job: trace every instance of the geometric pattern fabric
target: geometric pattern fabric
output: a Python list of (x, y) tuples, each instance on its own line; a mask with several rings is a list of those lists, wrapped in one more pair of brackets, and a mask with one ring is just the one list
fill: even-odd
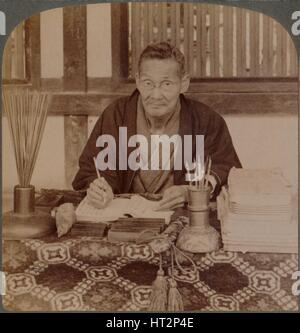
[[(91, 237), (75, 237), (66, 236), (58, 240), (53, 236), (41, 240), (3, 241), (2, 261), (3, 265), (1, 270), (5, 272), (7, 289), (2, 301), (6, 311), (104, 311), (108, 312), (123, 311), (147, 311), (152, 283), (156, 276), (159, 262), (159, 258), (147, 244), (112, 244), (103, 239)], [(197, 268), (196, 272), (186, 265), (184, 271), (175, 267), (173, 273), (183, 299), (185, 311), (298, 311), (298, 298), (291, 293), (293, 281), (290, 276), (298, 269), (298, 258), (296, 254), (248, 253), (225, 252), (220, 251), (192, 256)], [(170, 262), (167, 254), (163, 258), (163, 267), (166, 274), (170, 274)]]

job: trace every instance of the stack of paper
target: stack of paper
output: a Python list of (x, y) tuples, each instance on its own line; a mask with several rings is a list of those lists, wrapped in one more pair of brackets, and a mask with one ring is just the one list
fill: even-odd
[(222, 239), (224, 245), (224, 249), (229, 251), (294, 253), (298, 252), (298, 236), (296, 212), (297, 208), (293, 199), (291, 187), (283, 177), (279, 171), (269, 170), (254, 170), (240, 169), (232, 168), (228, 178), (228, 188), (223, 187), (221, 193), (217, 199), (218, 211), (218, 217), (221, 222)]

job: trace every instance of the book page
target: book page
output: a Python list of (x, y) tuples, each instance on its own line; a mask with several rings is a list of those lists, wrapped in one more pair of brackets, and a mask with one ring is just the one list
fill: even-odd
[(169, 223), (171, 215), (173, 214), (173, 211), (155, 211), (155, 210), (159, 203), (158, 201), (154, 201), (148, 200), (138, 195), (133, 195), (130, 199), (126, 198), (116, 198), (112, 200), (106, 208), (100, 209), (94, 207), (88, 202), (87, 198), (84, 198), (76, 210), (76, 216), (78, 221), (101, 222), (109, 222), (114, 221), (122, 217), (149, 218), (164, 218), (166, 223)]

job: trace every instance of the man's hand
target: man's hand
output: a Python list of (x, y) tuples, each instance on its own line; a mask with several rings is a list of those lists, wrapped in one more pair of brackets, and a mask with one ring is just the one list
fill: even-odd
[(114, 195), (113, 194), (112, 188), (110, 186), (102, 176), (100, 179), (95, 179), (90, 185), (87, 191), (87, 197), (90, 204), (97, 208), (105, 208), (112, 200)]
[[(163, 197), (159, 204), (159, 205), (156, 210), (172, 210), (181, 207), (183, 207), (186, 201), (187, 203), (188, 199), (188, 185), (174, 185), (165, 190)], [(211, 196), (213, 195), (213, 191), (214, 189), (213, 185), (209, 182), (208, 181), (208, 186), (210, 190)]]
[(185, 185), (174, 185), (165, 190), (163, 197), (157, 209), (155, 210), (172, 210), (177, 208), (182, 207), (187, 200), (187, 188), (189, 188)]

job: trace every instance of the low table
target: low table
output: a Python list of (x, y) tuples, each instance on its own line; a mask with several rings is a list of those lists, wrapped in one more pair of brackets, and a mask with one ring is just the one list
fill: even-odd
[[(2, 242), (2, 266), (1, 270), (5, 272), (7, 288), (3, 301), (4, 310), (11, 311), (147, 311), (151, 290), (151, 285), (155, 278), (158, 269), (159, 259), (148, 244), (121, 243), (111, 244), (104, 238), (97, 237), (73, 236), (69, 234), (59, 239), (55, 234), (37, 239), (29, 239), (18, 241), (7, 240)], [(174, 276), (183, 299), (185, 311), (298, 311), (298, 298), (292, 295), (292, 286), (295, 281), (291, 278), (293, 273), (298, 270), (298, 256), (294, 254), (248, 253), (226, 252), (220, 251), (192, 256), (197, 268), (196, 273), (187, 265), (185, 273), (175, 267)], [(170, 258), (167, 252), (163, 257), (164, 272), (170, 274)], [(210, 223), (219, 231), (220, 227), (214, 210), (210, 217)], [(173, 218), (186, 215), (186, 210), (178, 209)]]

